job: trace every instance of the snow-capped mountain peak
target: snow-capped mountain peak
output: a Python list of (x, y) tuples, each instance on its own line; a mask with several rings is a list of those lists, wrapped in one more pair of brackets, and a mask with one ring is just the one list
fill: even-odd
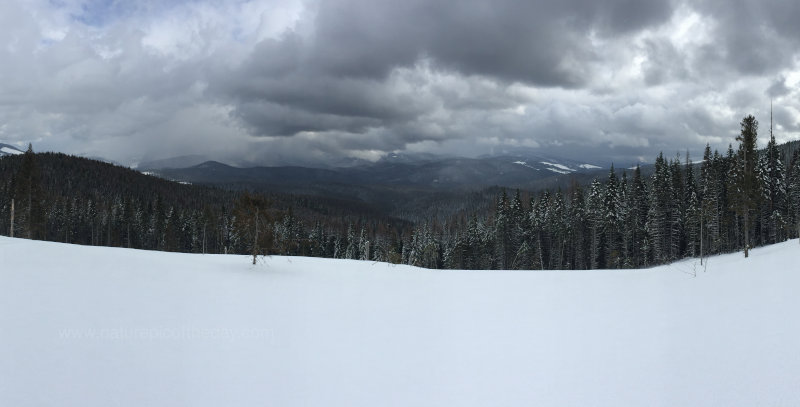
[(24, 153), (24, 152), (15, 147), (11, 145), (0, 143), (0, 157), (4, 156), (25, 154)]
[(542, 161), (539, 163), (546, 165), (547, 167), (546, 169), (553, 172), (561, 174), (567, 174), (577, 171), (565, 165), (546, 161)]
[(538, 171), (543, 170), (558, 174), (569, 174), (596, 170), (603, 168), (596, 165), (584, 163), (580, 165), (576, 162), (560, 160), (542, 157), (532, 157), (534, 158), (522, 159), (517, 159), (511, 163), (522, 166)]
[(584, 169), (586, 169), (590, 170), (595, 169), (600, 169), (601, 167), (595, 165), (589, 164), (581, 164), (577, 166)]

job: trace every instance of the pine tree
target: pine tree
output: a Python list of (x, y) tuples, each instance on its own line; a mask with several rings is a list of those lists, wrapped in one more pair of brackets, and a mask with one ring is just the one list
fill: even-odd
[(700, 235), (700, 254), (701, 258), (708, 253), (714, 253), (719, 237), (719, 224), (720, 220), (719, 205), (719, 188), (717, 180), (715, 177), (715, 161), (720, 156), (716, 152), (712, 157), (710, 146), (708, 143), (705, 149), (700, 171), (699, 191), (700, 199), (700, 209), (699, 218), (701, 226)]
[(647, 235), (646, 225), (649, 206), (647, 189), (641, 174), (640, 167), (637, 165), (634, 171), (627, 196), (628, 208), (626, 219), (626, 240), (629, 247), (631, 267), (636, 267), (648, 265), (649, 241)]
[(427, 223), (415, 229), (413, 233), (410, 245), (411, 246), (408, 260), (408, 264), (411, 265), (426, 268), (435, 269), (439, 267), (439, 263), (441, 256), (439, 245), (432, 233), (430, 226)]
[(685, 216), (686, 205), (683, 194), (684, 188), (679, 153), (673, 161), (672, 159), (669, 166), (670, 188), (670, 201), (671, 201), (669, 213), (670, 222), (669, 233), (669, 253), (670, 261), (684, 257), (685, 247), (685, 232), (683, 228)]
[(670, 252), (671, 248), (672, 226), (672, 211), (673, 199), (671, 178), (668, 165), (662, 154), (659, 154), (655, 162), (653, 175), (651, 177), (651, 190), (646, 227), (648, 236), (651, 243), (653, 260), (658, 263), (665, 263), (672, 260)]
[(511, 252), (511, 233), (512, 227), (509, 215), (509, 206), (507, 193), (504, 189), (496, 202), (494, 227), (495, 231), (495, 257), (497, 260), (497, 267), (500, 269), (507, 269), (510, 261), (514, 258)]
[(13, 179), (14, 186), (15, 214), (15, 227), (17, 231), (16, 235), (26, 237), (30, 239), (45, 239), (45, 211), (43, 205), (44, 194), (41, 183), (41, 171), (30, 143), (24, 154), (20, 168)]
[(717, 176), (722, 189), (720, 202), (721, 223), (720, 250), (727, 252), (738, 250), (741, 246), (741, 236), (740, 219), (736, 212), (736, 200), (735, 202), (737, 187), (737, 165), (736, 155), (730, 143), (725, 157), (720, 157)]
[(701, 213), (701, 205), (697, 190), (697, 186), (695, 180), (693, 167), (690, 160), (688, 150), (686, 156), (686, 165), (684, 179), (684, 185), (683, 200), (685, 207), (684, 227), (686, 244), (686, 254), (692, 257), (696, 256), (700, 253)]
[(740, 142), (739, 150), (736, 159), (735, 185), (737, 190), (734, 196), (734, 207), (738, 215), (742, 216), (744, 236), (744, 255), (748, 258), (750, 245), (750, 231), (752, 227), (752, 213), (757, 207), (760, 197), (757, 168), (756, 164), (758, 160), (757, 147), (757, 138), (758, 122), (752, 115), (748, 115), (741, 121), (741, 131), (736, 140)]
[(525, 231), (526, 227), (525, 214), (519, 189), (517, 189), (514, 196), (509, 205), (509, 209), (508, 218), (510, 231), (509, 232), (509, 247), (507, 253), (512, 259), (509, 265), (513, 268), (519, 268), (521, 261), (521, 253), (527, 253), (529, 247), (524, 245)]
[(478, 269), (478, 260), (482, 255), (480, 248), (481, 248), (481, 241), (478, 224), (477, 215), (473, 214), (469, 220), (467, 226), (466, 234), (463, 238), (464, 242), (464, 268), (469, 269)]
[(591, 184), (586, 206), (586, 217), (589, 228), (589, 269), (597, 269), (605, 263), (603, 257), (605, 249), (602, 239), (604, 218), (603, 195), (603, 188), (599, 181), (595, 178)]
[(355, 232), (354, 227), (352, 223), (348, 223), (344, 256), (345, 259), (358, 259), (359, 252), (358, 251), (358, 244), (357, 240), (355, 236)]
[(359, 236), (358, 251), (359, 249), (359, 260), (371, 260), (370, 253), (370, 242), (367, 236), (366, 231), (363, 225), (362, 226)]
[(788, 188), (787, 186), (788, 206), (796, 227), (796, 237), (800, 237), (800, 150), (796, 150), (793, 155), (788, 176)]
[(784, 167), (784, 158), (781, 151), (777, 147), (771, 124), (770, 129), (770, 140), (764, 153), (759, 156), (759, 176), (762, 189), (762, 199), (764, 203), (761, 207), (762, 227), (762, 242), (766, 244), (774, 243), (785, 239), (784, 235), (786, 212), (786, 181)]
[(546, 225), (547, 233), (550, 238), (549, 259), (549, 269), (557, 270), (562, 269), (564, 260), (564, 254), (566, 243), (567, 222), (565, 217), (566, 211), (563, 195), (560, 188), (557, 193), (552, 196), (549, 201), (546, 213)]
[(620, 188), (618, 180), (612, 163), (605, 186), (603, 198), (603, 227), (605, 267), (611, 269), (620, 268), (622, 265), (621, 242), (621, 236), (620, 231), (621, 227), (620, 204)]
[(628, 180), (627, 171), (623, 170), (620, 181), (618, 197), (618, 213), (619, 235), (620, 248), (622, 257), (620, 267), (625, 268), (632, 268), (632, 260), (631, 256), (632, 252), (631, 242), (628, 238), (630, 235), (629, 230), (630, 224), (628, 223), (630, 210), (630, 204), (628, 196), (630, 189)]
[(545, 202), (541, 196), (539, 199), (531, 198), (528, 220), (530, 241), (528, 245), (530, 249), (531, 269), (544, 269), (546, 263), (544, 251), (544, 234), (545, 236), (544, 226)]
[(572, 254), (568, 256), (569, 262), (567, 266), (574, 269), (585, 269), (589, 268), (588, 253), (588, 232), (585, 201), (583, 190), (578, 184), (572, 186), (572, 191), (568, 213), (569, 213), (568, 221), (569, 239), (572, 244), (567, 244), (567, 248)]

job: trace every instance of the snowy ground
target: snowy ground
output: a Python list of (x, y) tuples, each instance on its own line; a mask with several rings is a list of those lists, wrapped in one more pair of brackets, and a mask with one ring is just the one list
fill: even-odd
[(800, 402), (800, 253), (797, 240), (753, 251), (750, 260), (736, 254), (712, 258), (705, 273), (694, 259), (645, 271), (504, 272), (431, 271), (366, 262), (274, 257), (252, 267), (246, 257), (177, 254), (75, 246), (0, 237), (0, 405), (5, 406), (636, 406), (799, 406)]

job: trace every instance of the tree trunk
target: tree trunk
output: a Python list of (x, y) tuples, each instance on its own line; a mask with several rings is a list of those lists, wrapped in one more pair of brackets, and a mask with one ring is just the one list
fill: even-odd
[(703, 223), (703, 217), (701, 213), (700, 220), (700, 264), (703, 265), (703, 230), (704, 232)]
[(749, 255), (749, 229), (748, 224), (749, 226), (748, 217), (748, 213), (749, 212), (745, 211), (744, 216), (744, 254), (746, 259)]
[(259, 211), (257, 207), (256, 209), (255, 224), (255, 229), (253, 245), (252, 252), (253, 257), (252, 264), (255, 265), (256, 263), (258, 251), (257, 249), (258, 235), (258, 219)]
[(33, 239), (32, 210), (32, 182), (29, 177), (28, 182), (28, 198), (27, 215), (27, 219), (28, 239)]
[[(10, 232), (9, 234), (12, 239), (14, 236), (14, 227), (15, 207), (15, 201), (13, 198), (11, 201), (10, 226)], [(800, 223), (798, 223), (798, 227), (800, 231)]]

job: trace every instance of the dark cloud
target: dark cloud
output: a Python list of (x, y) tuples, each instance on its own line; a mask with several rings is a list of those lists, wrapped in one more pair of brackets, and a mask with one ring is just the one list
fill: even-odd
[(259, 136), (292, 136), (298, 133), (305, 132), (343, 131), (354, 133), (362, 133), (372, 127), (377, 127), (381, 125), (381, 121), (364, 117), (309, 112), (301, 109), (293, 108), (284, 105), (268, 102), (254, 101), (238, 104), (235, 114), (253, 127), (253, 134)]
[(412, 0), (400, 2), (378, 2), (367, 0), (332, 0), (321, 3), (316, 15), (313, 33), (305, 41), (294, 35), (287, 35), (281, 42), (267, 44), (256, 50), (269, 56), (264, 72), (277, 73), (270, 68), (275, 64), (288, 69), (287, 60), (334, 76), (384, 78), (397, 66), (411, 66), (423, 57), (467, 75), (477, 74), (536, 85), (573, 87), (583, 84), (591, 73), (586, 66), (598, 58), (586, 39), (590, 33), (613, 37), (663, 23), (673, 14), (670, 2), (654, 0), (646, 1), (618, 0), (589, 1), (574, 0), (557, 2), (545, 1), (520, 2), (511, 0), (487, 1), (470, 0), (457, 2), (434, 0)]
[[(564, 2), (470, 1), (458, 2), (419, 0), (386, 3), (362, 0), (323, 1), (315, 12), (313, 28), (310, 33), (288, 32), (278, 39), (268, 39), (259, 44), (246, 62), (213, 84), (213, 90), (233, 101), (240, 116), (256, 129), (256, 134), (268, 136), (291, 135), (303, 131), (337, 130), (363, 132), (370, 128), (404, 126), (403, 122), (413, 122), (439, 105), (452, 109), (505, 108), (519, 100), (495, 90), (516, 82), (532, 86), (575, 88), (585, 86), (592, 76), (593, 66), (604, 59), (590, 44), (589, 35), (608, 37), (621, 36), (666, 21), (672, 14), (671, 3), (662, 1), (568, 1)], [(415, 80), (399, 85), (393, 81), (398, 69), (413, 69), (421, 64), (434, 71), (455, 73), (469, 90), (465, 91), (440, 86), (436, 89), (413, 89)], [(493, 82), (488, 92), (475, 86), (480, 80)], [(252, 108), (261, 104), (273, 107), (260, 110)], [(460, 137), (464, 134), (452, 134), (448, 137)], [(422, 77), (421, 86), (427, 85)]]
[(0, 4), (0, 78), (0, 141), (35, 141), (63, 151), (99, 155), (130, 163), (133, 155), (160, 158), (172, 155), (203, 154), (220, 159), (277, 164), (332, 162), (347, 156), (374, 159), (389, 151), (402, 150), (479, 155), (506, 148), (529, 147), (577, 158), (602, 155), (620, 162), (651, 159), (661, 150), (701, 149), (707, 142), (720, 149), (731, 143), (741, 117), (752, 112), (763, 121), (768, 117), (769, 98), (775, 101), (775, 120), (786, 140), (797, 134), (800, 35), (800, 3), (774, 0), (695, 1), (629, 0), (493, 1), (251, 0), (243, 2), (184, 0), (127, 3), (87, 0), (16, 0)]
[(693, 2), (692, 6), (715, 22), (711, 39), (720, 52), (708, 55), (719, 59), (716, 61), (708, 60), (704, 63), (721, 63), (741, 74), (756, 75), (776, 73), (785, 67), (793, 65), (793, 59), (800, 41), (800, 30), (796, 21), (800, 14), (800, 5), (795, 2), (779, 0), (766, 0), (762, 1), (748, 0), (714, 0)]
[(766, 101), (761, 92), (756, 89), (746, 87), (744, 88), (740, 88), (730, 92), (728, 99), (728, 106), (732, 107), (738, 110), (743, 111), (752, 106), (754, 101)]
[(673, 81), (685, 81), (690, 75), (686, 65), (686, 61), (681, 52), (676, 46), (666, 39), (649, 39), (644, 41), (647, 59), (643, 66), (645, 84), (649, 86), (654, 86)]
[(767, 88), (766, 93), (770, 98), (775, 98), (788, 95), (790, 93), (790, 89), (786, 86), (785, 82), (786, 80), (785, 76), (782, 75), (775, 79), (773, 83)]
[(775, 106), (773, 109), (773, 116), (776, 138), (778, 138), (785, 141), (786, 137), (786, 132), (790, 132), (795, 133), (800, 132), (800, 121), (796, 113), (788, 109), (784, 106)]

